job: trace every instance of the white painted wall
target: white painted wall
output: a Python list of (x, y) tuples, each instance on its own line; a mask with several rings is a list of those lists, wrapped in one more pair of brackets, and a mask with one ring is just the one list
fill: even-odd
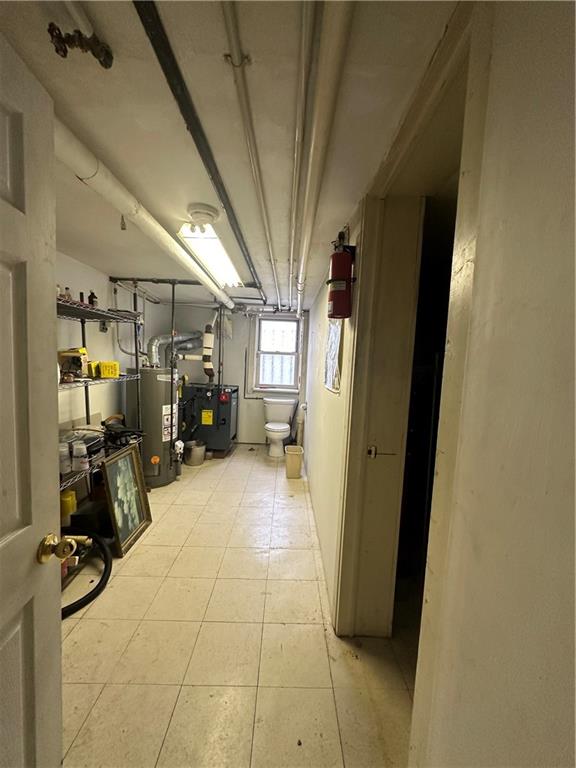
[(343, 480), (345, 470), (346, 442), (354, 332), (354, 320), (343, 320), (341, 387), (339, 394), (333, 392), (324, 387), (324, 373), (326, 342), (328, 329), (327, 306), (327, 286), (323, 285), (316, 297), (309, 314), (308, 369), (306, 396), (307, 405), (305, 435), (305, 462), (320, 544), (332, 614), (334, 618), (336, 575), (339, 557), (340, 521), (344, 491)]
[[(453, 281), (451, 311), (460, 312), (470, 304), (470, 324), (447, 545), (443, 597), (433, 616), (425, 605), (423, 622), (435, 625), (437, 654), (427, 659), (430, 646), (423, 642), (416, 685), (413, 765), (443, 767), (574, 766), (574, 295), (574, 53), (574, 7), (569, 3), (493, 3), (494, 25), (482, 167), (474, 276), (465, 282)], [(420, 707), (420, 691), (431, 685), (430, 704)]]

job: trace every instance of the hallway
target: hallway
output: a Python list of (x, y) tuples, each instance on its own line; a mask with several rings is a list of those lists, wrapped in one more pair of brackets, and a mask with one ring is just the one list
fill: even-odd
[[(241, 445), (229, 459), (207, 461), (199, 470), (184, 466), (180, 483), (150, 493), (153, 523), (124, 560), (115, 560), (112, 581), (99, 599), (63, 624), (64, 767), (182, 766), (279, 768), (406, 766), (411, 710), (411, 677), (408, 667), (401, 668), (390, 641), (371, 639), (339, 640), (329, 624), (326, 591), (310, 499), (304, 480), (286, 481), (284, 463), (268, 459), (265, 447)], [(68, 601), (86, 588), (91, 576), (80, 574), (63, 596)]]

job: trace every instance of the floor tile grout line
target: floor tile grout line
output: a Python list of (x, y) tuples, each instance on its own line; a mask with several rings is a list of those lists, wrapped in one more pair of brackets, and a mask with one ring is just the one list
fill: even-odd
[(180, 684), (170, 715), (158, 752), (154, 765), (154, 768), (157, 768), (160, 758), (166, 739), (174, 714), (182, 693), (183, 686)]
[(407, 691), (411, 696), (410, 688), (408, 682), (407, 677), (404, 670), (404, 665), (400, 663), (394, 644), (395, 643), (390, 642), (390, 648), (396, 665), (400, 671), (401, 676)]
[[(213, 586), (204, 611), (202, 619), (199, 623), (200, 627), (196, 636), (185, 673), (182, 682), (179, 687), (179, 690), (165, 734), (157, 757), (156, 764), (158, 763), (173, 715), (178, 702), (180, 698), (185, 679), (198, 639), (200, 631), (203, 625), (207, 623), (206, 618), (207, 610), (215, 588), (217, 579), (219, 578), (225, 553), (231, 549), (238, 549), (227, 544), (223, 547), (224, 554), (220, 563), (217, 574), (214, 580)], [(147, 545), (153, 548), (157, 546), (169, 546), (178, 550), (172, 563), (160, 579), (160, 582), (152, 598), (152, 603), (165, 583), (170, 577), (170, 571), (175, 561), (181, 554), (185, 547), (191, 532), (198, 523), (200, 518), (205, 512), (210, 500), (214, 493), (219, 492), (227, 492), (217, 489), (212, 489), (207, 502), (203, 505), (189, 505), (201, 507), (201, 509), (185, 539), (178, 544), (153, 544)], [(240, 547), (242, 548), (264, 550), (268, 550), (268, 558), (266, 572), (264, 599), (262, 621), (258, 622), (248, 622), (256, 624), (259, 623), (261, 627), (261, 636), (258, 671), (258, 679), (256, 687), (256, 693), (261, 688), (271, 686), (260, 686), (260, 671), (262, 655), (262, 641), (265, 621), (264, 620), (268, 590), (270, 563), (270, 552), (272, 548), (272, 542), (270, 537), (267, 546), (249, 547)], [(273, 495), (272, 518), (270, 525), (270, 529), (272, 533), (276, 507), (276, 496), (278, 492), (286, 493), (288, 489), (283, 488), (281, 491), (278, 491), (278, 482), (281, 474), (278, 468), (274, 476), (274, 491), (270, 493)], [(150, 608), (149, 605), (144, 614), (141, 618), (136, 620), (136, 626), (119, 658), (124, 656), (125, 651), (135, 635), (141, 627), (144, 621), (154, 621), (151, 619), (147, 619), (146, 616)], [(159, 521), (171, 511), (180, 506), (184, 506), (179, 494), (175, 499), (170, 500), (166, 505), (161, 505), (167, 507)], [(235, 512), (232, 524), (233, 526), (237, 524), (239, 520), (242, 498), (238, 506), (234, 506)], [(256, 694), (253, 724), (251, 751), (251, 761), (253, 748), (255, 729), (255, 723), (257, 699)], [(107, 682), (103, 684), (100, 692), (90, 711), (91, 712), (105, 687), (111, 683)], [(287, 510), (293, 509), (296, 510), (304, 509), (308, 509), (308, 505), (301, 509), (299, 505), (294, 507), (287, 506), (283, 508)], [(249, 480), (247, 480), (242, 494), (247, 493), (246, 488), (249, 484)], [(251, 464), (251, 468), (258, 467), (257, 463), (253, 461)], [(146, 542), (142, 539), (138, 544), (145, 546)], [(293, 547), (281, 548), (289, 551)], [(294, 622), (306, 624), (310, 622)], [(89, 621), (102, 619), (87, 619)], [(277, 461), (275, 466), (280, 467)], [(186, 489), (182, 489), (183, 494)], [(308, 550), (314, 548), (304, 548)], [(285, 622), (280, 622), (280, 624), (285, 624)], [(297, 578), (296, 581), (302, 581)], [(249, 688), (254, 686), (245, 686)], [(259, 505), (254, 504), (255, 507)], [(317, 589), (319, 589), (318, 582)]]
[[(252, 728), (252, 734), (249, 761), (249, 766), (252, 766), (253, 762), (255, 736), (256, 718), (260, 687), (260, 680), (262, 660), (263, 639), (266, 611), (266, 605), (268, 593), (268, 586), (270, 563), (270, 545), (268, 548), (268, 563), (264, 588), (264, 599), (262, 615), (258, 669), (256, 685), (256, 690), (254, 702), (254, 710)], [(275, 484), (276, 487), (276, 479)]]
[[(334, 709), (338, 731), (339, 740), (342, 764), (343, 768), (345, 768), (346, 763), (342, 739), (342, 732), (336, 699), (333, 675), (332, 670), (332, 666), (330, 662), (330, 650), (328, 646), (327, 633), (327, 626), (323, 616), (322, 626), (327, 657), (327, 661), (328, 665), (331, 683), (332, 697), (334, 705)], [(319, 582), (317, 582), (317, 587), (318, 595), (322, 614), (322, 600), (320, 594)]]
[(199, 623), (198, 631), (185, 669), (182, 678), (172, 711), (161, 743), (155, 763), (155, 768), (157, 768), (164, 745), (179, 701), (182, 695), (182, 691), (186, 678), (198, 640), (210, 601), (213, 594), (217, 579), (214, 578), (213, 586), (207, 601), (206, 602), (202, 618)]
[(65, 759), (70, 752), (88, 719), (90, 715), (94, 709), (103, 692), (106, 687), (107, 683), (102, 683), (101, 686), (102, 686), (98, 695), (89, 709), (70, 744), (62, 756), (61, 764)]
[[(74, 744), (89, 716), (92, 712), (107, 685), (109, 685), (109, 681), (113, 673), (139, 629), (144, 620), (144, 616), (140, 619), (134, 620), (136, 625), (129, 637), (127, 639), (119, 655), (116, 663), (112, 668), (103, 684), (99, 694), (88, 711), (82, 723), (62, 760), (64, 760), (66, 756)], [(90, 619), (84, 613), (79, 619), (79, 624), (84, 619), (89, 620), (110, 621), (110, 619)], [(152, 600), (153, 601), (163, 581), (162, 580)]]

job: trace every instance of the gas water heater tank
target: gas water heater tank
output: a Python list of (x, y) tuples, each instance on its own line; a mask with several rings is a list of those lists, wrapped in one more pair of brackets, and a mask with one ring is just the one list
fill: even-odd
[[(176, 441), (178, 432), (177, 415), (178, 411), (177, 398), (177, 372), (174, 373), (174, 405), (171, 412), (170, 368), (153, 368), (141, 367), (140, 375), (141, 428), (143, 432), (142, 453), (143, 472), (147, 486), (152, 488), (167, 485), (176, 478), (176, 461), (170, 467), (171, 441), (171, 430), (170, 425), (172, 420), (172, 438)], [(137, 381), (129, 381), (126, 387), (126, 408), (128, 424), (136, 426), (136, 409)], [(129, 373), (134, 373), (133, 368)]]

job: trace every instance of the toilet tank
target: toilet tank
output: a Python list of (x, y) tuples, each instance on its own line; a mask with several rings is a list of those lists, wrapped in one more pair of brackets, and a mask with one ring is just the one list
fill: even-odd
[(263, 397), (266, 424), (270, 422), (290, 423), (298, 400), (286, 398), (275, 398)]

